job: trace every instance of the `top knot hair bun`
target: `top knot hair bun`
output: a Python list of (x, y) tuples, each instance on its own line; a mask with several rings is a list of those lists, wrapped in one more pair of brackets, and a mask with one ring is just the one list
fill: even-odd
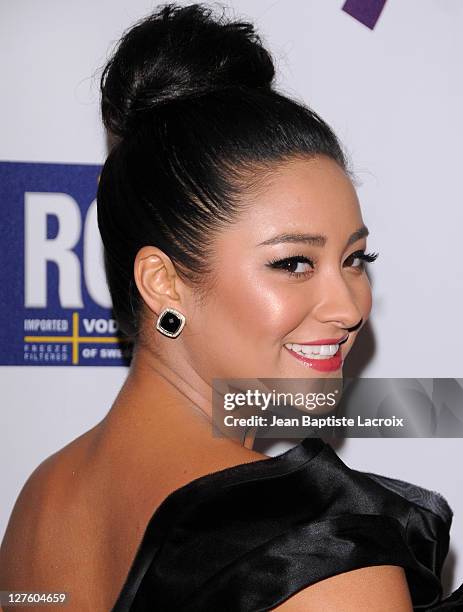
[(250, 23), (227, 21), (224, 17), (212, 18), (212, 9), (198, 3), (184, 6), (171, 3), (162, 5), (151, 15), (138, 23), (125, 33), (103, 72), (101, 80), (102, 102), (102, 116), (106, 128), (119, 137), (126, 136), (146, 111), (170, 102), (199, 96), (229, 87), (246, 87), (251, 88), (270, 87), (275, 73), (271, 56), (263, 47), (259, 37)]

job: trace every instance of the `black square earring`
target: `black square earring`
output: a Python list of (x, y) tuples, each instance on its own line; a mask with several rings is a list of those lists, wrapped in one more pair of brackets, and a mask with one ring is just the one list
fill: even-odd
[(157, 320), (156, 329), (166, 336), (174, 338), (180, 334), (186, 322), (185, 316), (180, 312), (173, 308), (167, 307), (161, 311)]

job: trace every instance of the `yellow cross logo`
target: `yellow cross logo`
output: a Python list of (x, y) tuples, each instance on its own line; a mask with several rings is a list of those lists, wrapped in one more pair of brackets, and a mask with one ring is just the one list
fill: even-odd
[(79, 361), (79, 344), (83, 343), (108, 344), (127, 342), (128, 340), (124, 338), (112, 337), (83, 336), (79, 336), (79, 313), (75, 311), (72, 315), (72, 335), (68, 336), (24, 336), (24, 342), (29, 343), (38, 343), (42, 342), (53, 343), (70, 343), (72, 346), (72, 365), (78, 365)]

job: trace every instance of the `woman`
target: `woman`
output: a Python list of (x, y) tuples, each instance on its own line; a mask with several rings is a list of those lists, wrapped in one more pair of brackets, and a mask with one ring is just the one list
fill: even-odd
[[(134, 341), (134, 354), (127, 379), (104, 420), (40, 465), (23, 488), (11, 518), (2, 548), (2, 588), (68, 592), (70, 610), (244, 611), (369, 610), (456, 609), (463, 604), (461, 590), (443, 604), (439, 574), (447, 551), (451, 510), (440, 496), (411, 485), (349, 469), (320, 438), (307, 438), (282, 455), (270, 458), (230, 438), (212, 436), (212, 380), (246, 378), (340, 378), (342, 365), (371, 310), (371, 292), (364, 264), (377, 256), (366, 252), (367, 231), (341, 148), (331, 129), (315, 113), (273, 89), (273, 62), (250, 24), (215, 18), (204, 5), (166, 5), (125, 34), (102, 76), (102, 108), (104, 123), (116, 139), (103, 169), (98, 190), (98, 222), (105, 249), (105, 266), (115, 314), (122, 331)], [(319, 355), (306, 353), (310, 344), (325, 347)]]

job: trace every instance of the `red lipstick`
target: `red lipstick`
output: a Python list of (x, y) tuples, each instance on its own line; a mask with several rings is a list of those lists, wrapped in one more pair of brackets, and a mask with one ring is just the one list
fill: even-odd
[[(300, 354), (293, 351), (285, 346), (284, 348), (293, 356), (303, 362), (307, 366), (315, 370), (326, 372), (340, 370), (343, 363), (341, 352), (341, 347), (339, 347), (337, 352), (332, 357), (325, 359), (311, 359), (307, 356), (303, 356)], [(326, 342), (326, 344), (337, 344), (337, 342)], [(307, 344), (318, 344), (318, 342), (314, 343), (304, 343)]]

